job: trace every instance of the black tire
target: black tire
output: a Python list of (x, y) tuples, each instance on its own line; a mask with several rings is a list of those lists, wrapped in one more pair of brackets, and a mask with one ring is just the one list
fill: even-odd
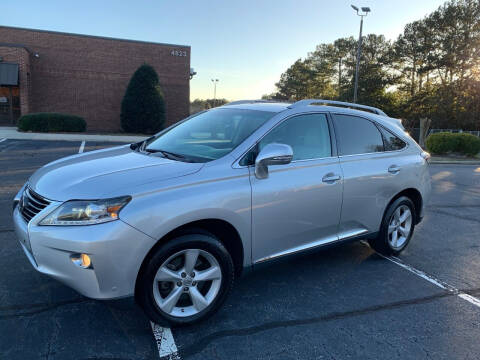
[[(416, 213), (414, 204), (409, 197), (401, 196), (390, 204), (385, 212), (377, 238), (367, 240), (371, 247), (377, 252), (387, 256), (393, 255), (397, 255), (405, 249), (410, 241), (414, 231), (416, 220), (415, 222)], [(396, 210), (402, 206), (407, 206), (410, 210), (412, 217), (411, 226), (409, 234), (406, 238), (406, 240), (400, 247), (394, 248), (389, 240), (388, 228), (391, 220)]]
[[(227, 250), (219, 240), (210, 233), (193, 233), (180, 236), (169, 241), (158, 249), (148, 260), (140, 277), (135, 296), (136, 300), (143, 309), (148, 318), (159, 325), (182, 326), (193, 324), (209, 317), (216, 312), (227, 297), (233, 285), (235, 272), (232, 258)], [(155, 300), (153, 292), (154, 278), (160, 266), (172, 256), (180, 251), (189, 249), (198, 249), (203, 250), (211, 254), (217, 261), (222, 271), (221, 285), (215, 298), (206, 308), (191, 316), (182, 317), (172, 316), (160, 309)]]

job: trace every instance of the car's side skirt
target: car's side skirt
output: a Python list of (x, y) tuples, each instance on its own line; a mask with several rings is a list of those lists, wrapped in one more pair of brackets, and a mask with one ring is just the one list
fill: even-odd
[(375, 237), (378, 232), (370, 233), (365, 229), (355, 229), (340, 233), (338, 237), (332, 237), (323, 239), (306, 244), (293, 248), (274, 254), (268, 256), (255, 261), (254, 265), (256, 265), (274, 260), (285, 257), (290, 256), (297, 254), (301, 254), (321, 248), (351, 241), (355, 241), (368, 238)]

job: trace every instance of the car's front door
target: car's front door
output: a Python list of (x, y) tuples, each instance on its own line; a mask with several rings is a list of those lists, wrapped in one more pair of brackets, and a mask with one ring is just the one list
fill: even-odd
[(265, 135), (258, 145), (258, 152), (268, 143), (280, 143), (290, 145), (293, 151), (293, 159), (290, 164), (269, 166), (269, 174), (267, 178), (257, 179), (252, 166), (250, 176), (252, 191), (252, 252), (253, 262), (256, 263), (338, 240), (337, 234), (341, 208), (343, 184), (340, 165), (331, 143), (330, 126), (327, 115), (323, 113), (295, 115), (283, 121)]

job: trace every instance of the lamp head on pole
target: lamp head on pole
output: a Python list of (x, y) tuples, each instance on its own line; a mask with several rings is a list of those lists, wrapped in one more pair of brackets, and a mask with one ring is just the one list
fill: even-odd
[(361, 7), (361, 9), (354, 5), (351, 5), (352, 9), (354, 9), (357, 13), (357, 15), (362, 16), (360, 17), (367, 16), (368, 13), (372, 11), (371, 10), (369, 7)]

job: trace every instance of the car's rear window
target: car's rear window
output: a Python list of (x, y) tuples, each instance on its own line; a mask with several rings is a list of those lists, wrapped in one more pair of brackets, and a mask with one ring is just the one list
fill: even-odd
[(382, 135), (376, 126), (370, 121), (360, 117), (340, 114), (335, 114), (334, 117), (335, 130), (339, 145), (340, 155), (352, 155), (379, 152), (384, 151), (384, 145)]

